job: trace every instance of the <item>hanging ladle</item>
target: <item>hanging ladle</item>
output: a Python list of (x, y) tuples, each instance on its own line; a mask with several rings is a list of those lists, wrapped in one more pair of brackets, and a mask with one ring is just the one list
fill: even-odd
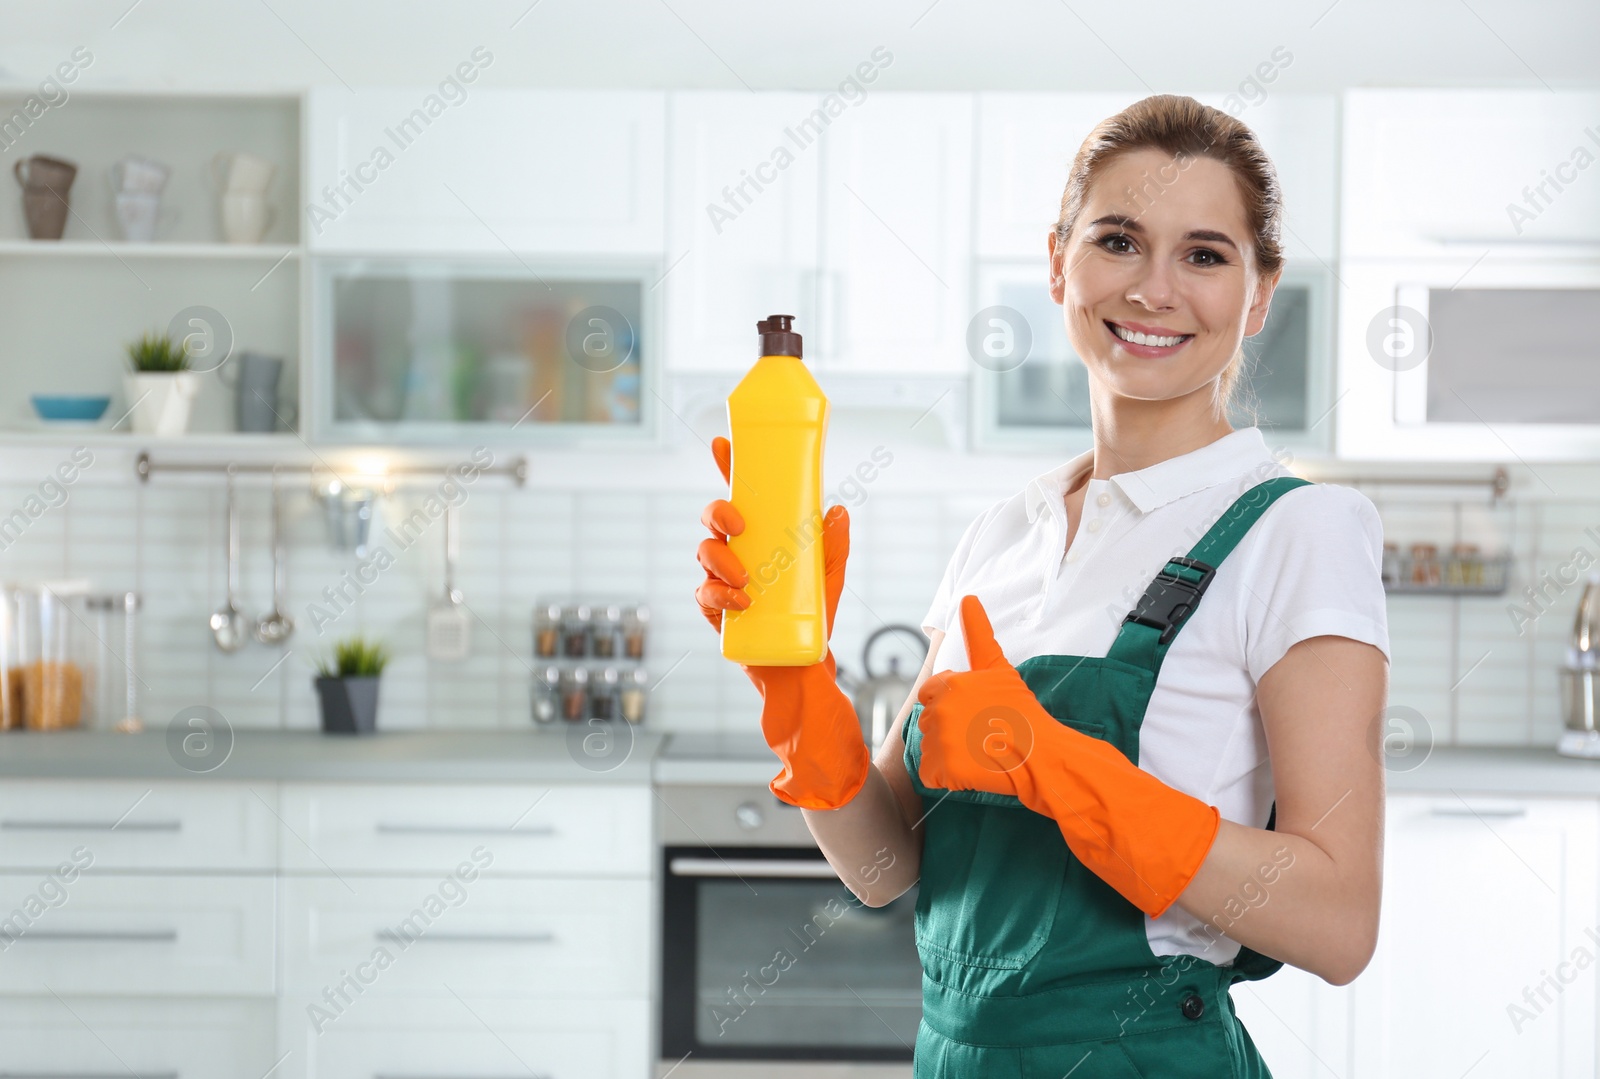
[(212, 615), (209, 623), (217, 648), (226, 653), (235, 652), (244, 646), (248, 639), (248, 620), (237, 604), (238, 518), (235, 494), (234, 468), (231, 464), (227, 470), (227, 598), (225, 606)]
[(273, 605), (272, 611), (257, 622), (255, 629), (256, 641), (271, 646), (280, 644), (289, 638), (294, 630), (294, 622), (285, 610), (285, 578), (286, 574), (280, 490), (277, 469), (274, 468), (272, 482)]

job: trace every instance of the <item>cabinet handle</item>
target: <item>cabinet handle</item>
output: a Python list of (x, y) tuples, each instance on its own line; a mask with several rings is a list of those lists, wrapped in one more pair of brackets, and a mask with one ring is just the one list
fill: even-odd
[[(126, 1079), (128, 1072), (112, 1073), (69, 1071), (37, 1071), (15, 1072), (0, 1072), (0, 1079)], [(164, 1072), (139, 1072), (140, 1079), (179, 1079), (180, 1073), (176, 1071)]]
[(0, 830), (17, 831), (106, 831), (117, 830), (131, 832), (180, 832), (182, 825), (180, 820), (169, 821), (130, 822), (79, 820), (7, 820), (0, 820)]
[(827, 861), (822, 859), (794, 861), (786, 860), (702, 858), (696, 857), (675, 857), (670, 860), (669, 871), (676, 876), (729, 878), (736, 877), (827, 879), (838, 879), (838, 873)]
[(523, 829), (513, 829), (498, 825), (450, 825), (394, 824), (379, 821), (374, 828), (381, 834), (416, 835), (472, 835), (493, 834), (499, 836), (522, 837), (546, 837), (555, 835), (556, 831), (553, 826), (545, 825)]
[[(175, 929), (161, 930), (30, 930), (13, 939), (13, 942), (30, 940), (85, 941), (105, 942), (109, 941), (170, 942), (177, 940), (178, 935)], [(8, 1073), (0, 1073), (0, 1079), (14, 1079)]]
[(511, 933), (427, 933), (408, 939), (391, 928), (375, 931), (374, 937), (381, 943), (396, 943), (406, 947), (414, 943), (431, 941), (445, 943), (547, 944), (557, 942), (554, 933), (547, 931), (523, 934)]
[(1526, 815), (1526, 807), (1518, 806), (1492, 807), (1481, 807), (1475, 808), (1468, 806), (1433, 805), (1429, 808), (1433, 816), (1458, 817), (1485, 817), (1512, 818)]

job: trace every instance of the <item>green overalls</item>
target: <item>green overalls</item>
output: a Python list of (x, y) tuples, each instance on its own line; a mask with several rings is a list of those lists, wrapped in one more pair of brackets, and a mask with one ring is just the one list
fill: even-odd
[[(1244, 947), (1229, 968), (1189, 954), (1157, 957), (1149, 947), (1142, 913), (1071, 854), (1055, 820), (1028, 810), (1013, 796), (926, 788), (918, 778), (921, 744), (918, 702), (905, 722), (905, 766), (924, 803), (924, 844), (914, 926), (923, 969), (923, 1016), (915, 1045), (914, 1079), (1262, 1079), (1271, 1075), (1235, 1013), (1229, 989), (1235, 980), (1267, 978), (1283, 964)], [(1140, 729), (1165, 653), (1221, 563), (1265, 510), (1282, 494), (1309, 481), (1280, 476), (1256, 485), (1239, 497), (1186, 556), (1169, 560), (1122, 624), (1106, 658), (1040, 654), (1015, 666), (1048, 713), (1078, 731), (1109, 741), (1137, 765)]]

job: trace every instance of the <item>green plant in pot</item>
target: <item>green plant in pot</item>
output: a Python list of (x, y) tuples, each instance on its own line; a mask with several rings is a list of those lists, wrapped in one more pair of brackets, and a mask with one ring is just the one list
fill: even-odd
[(336, 643), (331, 656), (320, 662), (314, 684), (320, 700), (323, 731), (329, 733), (370, 733), (376, 729), (376, 714), (380, 676), (391, 655), (383, 644), (357, 635)]
[(125, 346), (131, 370), (125, 378), (125, 388), (133, 433), (144, 435), (167, 436), (182, 435), (187, 429), (194, 400), (199, 390), (199, 375), (192, 370), (187, 343), (174, 341), (169, 335), (151, 332)]

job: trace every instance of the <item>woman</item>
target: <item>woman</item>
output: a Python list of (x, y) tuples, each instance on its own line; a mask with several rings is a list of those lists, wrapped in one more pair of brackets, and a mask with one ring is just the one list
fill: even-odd
[[(1253, 426), (1233, 431), (1225, 416), (1240, 375), (1242, 338), (1261, 331), (1281, 268), (1282, 198), (1273, 165), (1244, 124), (1189, 98), (1159, 94), (1099, 124), (1076, 154), (1049, 244), (1049, 285), (1089, 380), (1094, 447), (991, 506), (964, 531), (924, 622), (932, 648), (892, 734), (871, 760), (849, 700), (834, 686), (834, 657), (804, 668), (744, 667), (763, 695), (762, 730), (784, 767), (771, 789), (799, 807), (828, 860), (865, 904), (884, 905), (918, 881), (917, 930), (925, 999), (913, 1071), (923, 1077), (1264, 1077), (1270, 1073), (1234, 1013), (1229, 987), (1291, 963), (1340, 986), (1357, 977), (1375, 949), (1380, 894), (1383, 773), (1376, 729), (1386, 701), (1388, 647), (1377, 512), (1358, 491), (1290, 477)], [(698, 600), (711, 623), (748, 603), (745, 572), (725, 543), (744, 523), (727, 500), (707, 505)], [(823, 519), (830, 630), (848, 552), (848, 515), (836, 506)], [(727, 479), (728, 443), (712, 446)]]

